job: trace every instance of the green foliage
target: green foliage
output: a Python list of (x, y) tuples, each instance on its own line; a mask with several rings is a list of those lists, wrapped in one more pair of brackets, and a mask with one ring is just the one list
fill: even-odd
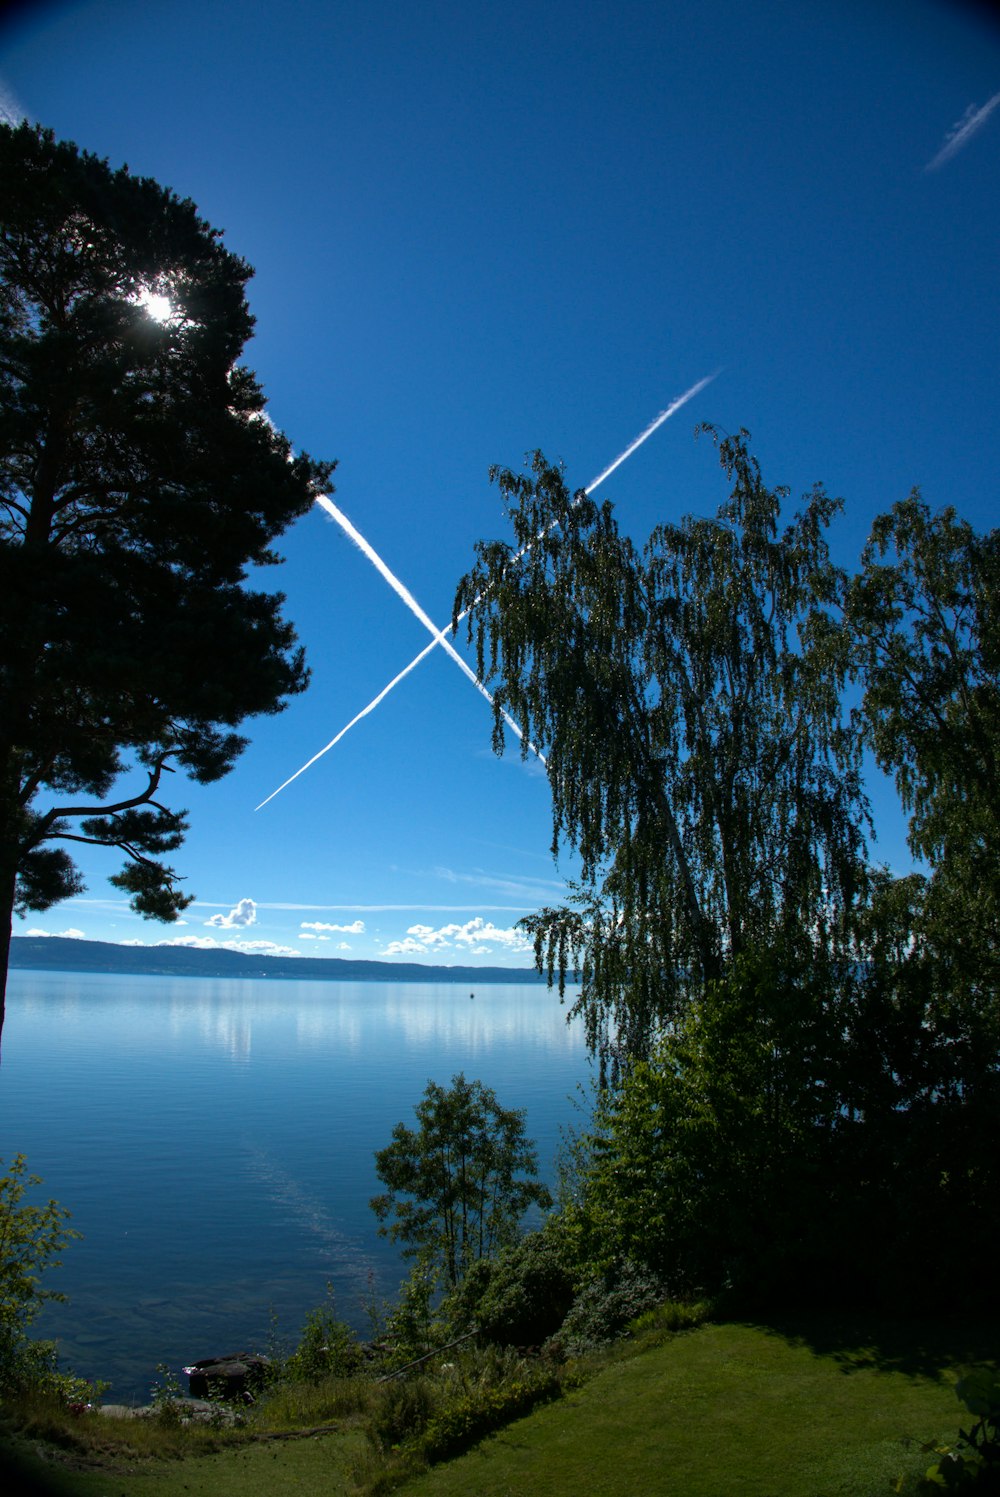
[(369, 1425), (371, 1436), (378, 1447), (384, 1452), (415, 1438), (424, 1431), (435, 1407), (435, 1383), (427, 1376), (396, 1380), (385, 1384)]
[[(926, 1446), (927, 1451), (933, 1450), (941, 1457), (926, 1472), (913, 1489), (924, 1497), (934, 1497), (942, 1491), (986, 1495), (1000, 1493), (1000, 1374), (995, 1369), (981, 1368), (963, 1377), (956, 1385), (956, 1394), (968, 1411), (978, 1417), (969, 1430), (960, 1430), (958, 1444), (954, 1446)], [(909, 1490), (904, 1480), (895, 1487), (900, 1492)]]
[[(251, 271), (198, 216), (192, 203), (28, 125), (0, 125), (0, 589), (0, 925), (11, 909), (41, 909), (80, 889), (80, 875), (60, 842), (82, 841), (120, 850), (126, 866), (115, 878), (140, 913), (172, 921), (189, 901), (166, 857), (181, 844), (186, 819), (160, 800), (165, 775), (176, 766), (203, 783), (225, 775), (246, 743), (236, 730), (247, 716), (278, 711), (286, 695), (304, 690), (307, 674), (279, 593), (248, 588), (248, 568), (276, 563), (273, 542), (330, 484), (331, 465), (297, 455), (266, 417), (264, 391), (238, 360), (254, 325), (244, 294)], [(156, 321), (142, 303), (146, 292), (165, 296), (172, 310)]]
[(743, 433), (716, 441), (731, 494), (713, 519), (690, 517), (657, 527), (641, 553), (619, 532), (611, 507), (567, 490), (561, 472), (535, 453), (530, 476), (494, 469), (513, 529), (513, 541), (477, 545), (478, 564), (459, 584), (454, 613), (466, 608), (480, 672), (496, 695), (495, 748), (503, 750), (502, 712), (507, 712), (545, 755), (553, 805), (553, 853), (566, 843), (579, 856), (581, 876), (573, 906), (540, 911), (522, 923), (534, 936), (538, 966), (561, 985), (578, 970), (589, 1042), (605, 1057), (646, 1055), (657, 1033), (721, 976), (729, 960), (777, 940), (841, 952), (849, 939), (849, 915), (862, 880), (864, 809), (858, 736), (841, 708), (848, 653), (835, 611), (844, 580), (830, 560), (824, 533), (839, 505), (816, 487), (789, 523), (780, 514), (786, 491), (766, 488)]
[(281, 1363), (280, 1376), (283, 1380), (316, 1384), (330, 1378), (341, 1379), (356, 1376), (362, 1368), (363, 1352), (355, 1334), (346, 1323), (337, 1318), (331, 1290), (328, 1285), (327, 1303), (308, 1313), (295, 1351)]
[(650, 1266), (675, 1295), (690, 1298), (733, 1290), (741, 1303), (874, 1301), (918, 1308), (932, 1295), (946, 1295), (950, 1303), (982, 1304), (994, 1294), (991, 1266), (1000, 1225), (1000, 1165), (994, 1145), (1000, 1123), (1000, 1097), (990, 1075), (998, 1053), (996, 1026), (935, 991), (917, 947), (895, 954), (894, 885), (889, 883), (889, 912), (872, 910), (868, 962), (839, 966), (782, 961), (779, 952), (735, 963), (727, 981), (713, 985), (645, 1060), (634, 1062), (618, 1088), (599, 1098), (593, 1132), (581, 1150), (577, 1199), (564, 1208), (563, 1219), (579, 1236), (581, 1258), (600, 1269), (625, 1258)]
[(984, 987), (995, 994), (1000, 957), (1000, 530), (979, 536), (949, 508), (934, 515), (916, 492), (877, 520), (862, 559), (864, 568), (848, 590), (848, 614), (855, 654), (865, 682), (865, 729), (879, 765), (894, 778), (910, 818), (909, 845), (932, 869), (921, 920), (921, 934), (941, 964), (937, 984), (964, 988), (972, 1001), (981, 1000)]
[(59, 1265), (61, 1252), (79, 1233), (65, 1225), (70, 1213), (53, 1199), (40, 1206), (23, 1201), (28, 1189), (42, 1184), (40, 1177), (27, 1175), (24, 1155), (15, 1155), (0, 1182), (0, 1394), (20, 1393), (32, 1389), (47, 1390), (68, 1400), (86, 1397), (94, 1391), (87, 1383), (59, 1370), (54, 1343), (31, 1341), (27, 1331), (46, 1301), (63, 1301), (64, 1295), (41, 1285), (41, 1276), (46, 1270)]
[(562, 1391), (559, 1375), (550, 1367), (536, 1367), (497, 1387), (466, 1393), (455, 1399), (430, 1417), (420, 1440), (420, 1452), (429, 1463), (445, 1460), (467, 1449), (494, 1431), (525, 1415), (541, 1404), (559, 1397)]
[(441, 1302), (442, 1267), (429, 1248), (419, 1253), (411, 1271), (401, 1283), (395, 1300), (379, 1307), (372, 1303), (368, 1307), (371, 1330), (370, 1350), (373, 1358), (373, 1368), (384, 1374), (396, 1371), (451, 1340), (457, 1334), (445, 1306)]
[(591, 1272), (577, 1289), (573, 1304), (564, 1319), (557, 1338), (563, 1350), (573, 1356), (604, 1346), (618, 1339), (637, 1317), (652, 1310), (665, 1296), (664, 1281), (647, 1267), (629, 1260), (621, 1260), (599, 1272)]
[(179, 1425), (182, 1419), (184, 1393), (177, 1372), (169, 1364), (162, 1362), (156, 1365), (157, 1379), (151, 1387), (149, 1398), (150, 1404), (159, 1422), (165, 1426)]
[(405, 1244), (404, 1256), (424, 1255), (425, 1268), (440, 1267), (446, 1287), (456, 1286), (477, 1259), (488, 1257), (517, 1236), (521, 1219), (530, 1205), (551, 1206), (551, 1194), (535, 1177), (537, 1165), (534, 1147), (525, 1136), (525, 1112), (501, 1108), (492, 1090), (458, 1073), (448, 1089), (429, 1081), (421, 1102), (416, 1105), (417, 1129), (397, 1123), (389, 1145), (376, 1153), (376, 1171), (387, 1190), (370, 1202), (382, 1225), (379, 1232)]
[(574, 1300), (576, 1269), (567, 1256), (566, 1243), (557, 1229), (532, 1232), (504, 1248), (494, 1259), (474, 1263), (447, 1308), (457, 1323), (475, 1323), (483, 1337), (489, 1341), (508, 1346), (537, 1347), (558, 1331)]

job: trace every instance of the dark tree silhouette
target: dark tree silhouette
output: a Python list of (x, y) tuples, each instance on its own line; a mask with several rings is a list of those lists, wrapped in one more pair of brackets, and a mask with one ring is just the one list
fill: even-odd
[(271, 543), (329, 485), (333, 465), (297, 455), (265, 415), (264, 395), (252, 372), (237, 362), (254, 326), (244, 294), (251, 268), (227, 250), (188, 200), (54, 138), (50, 130), (0, 126), (0, 708), (0, 972), (5, 983), (12, 911), (41, 910), (83, 888), (65, 844), (82, 841), (121, 850), (125, 866), (111, 878), (141, 914), (170, 922), (190, 901), (164, 857), (181, 845), (185, 814), (164, 804), (164, 780), (176, 766), (203, 783), (225, 775), (247, 741), (234, 730), (250, 715), (279, 711), (287, 694), (303, 691), (308, 675), (280, 594), (248, 588), (248, 567), (277, 563)]
[(513, 530), (513, 542), (479, 543), (477, 565), (459, 584), (454, 615), (466, 609), (480, 674), (496, 693), (494, 747), (502, 752), (504, 710), (545, 755), (553, 808), (553, 854), (566, 845), (579, 856), (580, 874), (572, 904), (540, 911), (520, 923), (534, 935), (538, 967), (561, 984), (578, 972), (589, 1043), (604, 1059), (646, 1054), (657, 1034), (744, 952), (798, 936), (818, 948), (844, 948), (863, 867), (866, 808), (860, 781), (860, 742), (841, 706), (847, 659), (836, 611), (844, 579), (830, 559), (825, 532), (839, 505), (817, 486), (788, 522), (781, 517), (786, 490), (767, 488), (742, 432), (716, 441), (731, 494), (715, 516), (658, 525), (641, 553), (619, 530), (611, 506), (568, 491), (561, 472), (536, 452), (530, 475), (494, 470)]

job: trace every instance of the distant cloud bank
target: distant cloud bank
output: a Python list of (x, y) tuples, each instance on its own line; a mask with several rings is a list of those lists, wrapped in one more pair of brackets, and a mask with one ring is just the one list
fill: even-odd
[(28, 937), (33, 937), (67, 939), (86, 939), (85, 933), (81, 930), (71, 927), (65, 930), (52, 932), (38, 927), (30, 927), (23, 934)]
[(935, 171), (952, 159), (986, 123), (990, 116), (1000, 104), (1000, 92), (996, 92), (981, 108), (971, 104), (963, 116), (949, 131), (942, 146), (924, 169), (928, 172)]
[[(267, 940), (242, 940), (232, 939), (219, 941), (212, 937), (185, 936), (162, 940), (152, 943), (159, 947), (179, 946), (202, 950), (230, 950), (249, 955), (299, 957), (302, 953), (297, 949)], [(121, 944), (137, 945), (146, 943), (130, 941)]]

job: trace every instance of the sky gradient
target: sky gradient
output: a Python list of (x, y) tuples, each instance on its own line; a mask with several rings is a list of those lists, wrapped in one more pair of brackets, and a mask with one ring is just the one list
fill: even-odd
[[(263, 382), (273, 420), (316, 458), (338, 458), (335, 504), (436, 625), (444, 625), (476, 539), (506, 535), (490, 464), (517, 466), (532, 448), (565, 462), (571, 487), (586, 486), (675, 398), (718, 373), (605, 481), (622, 527), (641, 543), (659, 520), (713, 511), (726, 493), (711, 442), (692, 437), (697, 422), (749, 428), (765, 480), (802, 495), (818, 480), (846, 503), (831, 539), (838, 562), (853, 567), (875, 516), (918, 485), (933, 508), (950, 503), (979, 529), (998, 523), (994, 431), (1000, 400), (1000, 31), (983, 8), (935, 0), (820, 0), (591, 3), (303, 0), (288, 8), (235, 0), (75, 0), (8, 6), (0, 23), (0, 104), (8, 118), (26, 117), (187, 197), (257, 271), (248, 293), (258, 326), (245, 358)], [(174, 861), (198, 899), (175, 928), (141, 921), (106, 882), (114, 857), (82, 849), (88, 892), (14, 928), (118, 941), (178, 940), (313, 955), (524, 965), (531, 959), (515, 920), (561, 895), (570, 865), (552, 863), (548, 786), (537, 760), (490, 753), (491, 710), (438, 647), (332, 749), (259, 811), (256, 807), (347, 724), (429, 641), (427, 630), (332, 516), (317, 507), (285, 535), (279, 585), (312, 665), (312, 687), (280, 716), (248, 725), (252, 742), (233, 773), (217, 786), (176, 785), (171, 803), (189, 807), (192, 831)], [(905, 827), (890, 787), (872, 777), (879, 860), (906, 869)]]

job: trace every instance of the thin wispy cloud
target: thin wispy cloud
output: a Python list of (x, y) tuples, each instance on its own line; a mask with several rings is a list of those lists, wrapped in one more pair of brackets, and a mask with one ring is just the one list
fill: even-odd
[[(369, 914), (401, 912), (406, 913), (430, 913), (453, 914), (466, 913), (472, 909), (490, 912), (501, 912), (511, 910), (508, 904), (484, 905), (477, 900), (474, 905), (470, 902), (462, 904), (420, 903), (415, 902), (314, 904), (291, 902), (256, 902), (257, 911), (268, 910), (295, 912), (306, 912), (334, 911)], [(207, 907), (213, 907), (210, 902), (202, 902)]]
[(935, 171), (952, 159), (984, 126), (993, 112), (1000, 106), (1000, 92), (996, 92), (981, 108), (971, 104), (963, 116), (949, 131), (941, 147), (924, 169), (928, 172)]
[(337, 932), (341, 933), (359, 935), (365, 932), (365, 922), (359, 919), (348, 924), (328, 923), (316, 921), (310, 922), (301, 922), (302, 931), (323, 932)]
[(539, 901), (565, 896), (566, 890), (563, 881), (525, 876), (501, 874), (475, 869), (470, 872), (459, 872), (439, 865), (432, 870), (434, 877), (453, 884), (465, 884), (480, 888), (487, 888), (499, 893), (530, 900), (533, 906)]
[(26, 111), (22, 108), (9, 88), (8, 88), (0, 78), (0, 121), (6, 124), (16, 126), (26, 118)]

